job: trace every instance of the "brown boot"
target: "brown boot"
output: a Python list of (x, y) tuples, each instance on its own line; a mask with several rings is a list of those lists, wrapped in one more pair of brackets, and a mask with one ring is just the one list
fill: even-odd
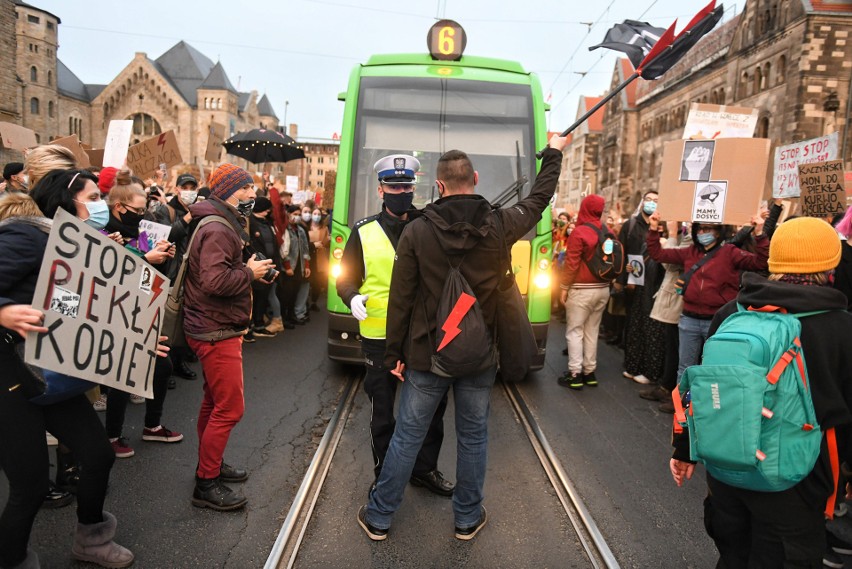
[(134, 556), (132, 552), (112, 541), (117, 527), (117, 520), (113, 515), (107, 512), (103, 512), (104, 521), (93, 524), (84, 524), (78, 523), (71, 555), (76, 559), (92, 563), (109, 568), (122, 568), (130, 566), (134, 560)]

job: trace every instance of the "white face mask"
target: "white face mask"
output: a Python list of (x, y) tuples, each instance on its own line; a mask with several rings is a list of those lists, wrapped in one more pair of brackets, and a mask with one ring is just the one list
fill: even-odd
[(304, 222), (310, 222), (312, 217), (310, 213), (303, 213), (302, 215), (301, 213), (301, 217)]
[(180, 198), (182, 202), (188, 205), (194, 204), (198, 196), (198, 192), (194, 190), (180, 190)]

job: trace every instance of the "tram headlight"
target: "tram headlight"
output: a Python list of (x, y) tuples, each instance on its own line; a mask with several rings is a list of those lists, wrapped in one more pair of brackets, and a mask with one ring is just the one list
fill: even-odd
[(335, 279), (336, 279), (340, 276), (341, 272), (341, 267), (340, 263), (334, 263), (331, 267), (331, 276)]
[(538, 269), (542, 271), (547, 271), (549, 267), (549, 263), (547, 259), (541, 259), (538, 263)]
[(534, 282), (537, 288), (542, 289), (549, 289), (551, 286), (551, 278), (549, 273), (543, 272), (536, 275), (534, 279)]
[(335, 248), (332, 253), (333, 258), (339, 260), (342, 258), (343, 253), (343, 249), (341, 248)]

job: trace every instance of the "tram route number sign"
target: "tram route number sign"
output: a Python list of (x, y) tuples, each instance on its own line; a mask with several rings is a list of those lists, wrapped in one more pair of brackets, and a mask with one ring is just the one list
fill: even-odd
[(427, 44), (431, 57), (436, 60), (449, 61), (457, 61), (461, 58), (466, 46), (466, 34), (463, 28), (456, 21), (445, 19), (437, 22), (430, 28), (427, 37)]
[(801, 189), (800, 201), (803, 215), (824, 218), (833, 216), (844, 211), (846, 206), (845, 179), (842, 160), (832, 160), (824, 162), (798, 165), (799, 185)]
[(44, 312), (45, 333), (28, 333), (24, 360), (32, 365), (111, 387), (148, 398), (153, 398), (152, 382), (157, 345), (168, 288), (169, 280), (131, 252), (60, 208), (55, 217), (40, 271), (32, 306)]

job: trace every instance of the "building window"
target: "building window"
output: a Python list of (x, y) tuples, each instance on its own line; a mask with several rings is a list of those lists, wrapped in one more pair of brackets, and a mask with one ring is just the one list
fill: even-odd
[(52, 71), (48, 71), (47, 74), (47, 84), (48, 86), (52, 86)]
[(32, 15), (28, 15), (28, 22), (31, 23), (37, 24), (40, 23), (40, 18), (36, 16)]
[(757, 127), (757, 138), (769, 138), (769, 116), (764, 116), (759, 119)]
[(35, 137), (37, 144), (40, 144), (40, 134), (36, 133), (35, 132)]
[(319, 158), (318, 156), (318, 163), (323, 163), (324, 161), (324, 157), (320, 156)]
[(324, 182), (320, 181), (316, 183), (319, 188), (323, 188), (323, 183)]
[(649, 165), (649, 178), (654, 178), (656, 174), (656, 153), (652, 152), (650, 156)]
[(785, 81), (786, 63), (786, 58), (783, 54), (779, 59), (776, 75), (776, 84), (780, 84)]
[(53, 22), (48, 21), (46, 24), (48, 30), (54, 30), (55, 26)]
[(32, 66), (30, 70), (30, 81), (33, 82), (37, 82), (38, 80), (38, 72), (36, 67)]
[(31, 98), (30, 103), (30, 113), (34, 115), (38, 115), (40, 111), (39, 106), (39, 99), (34, 97), (35, 98)]
[(763, 75), (762, 68), (758, 65), (755, 71), (754, 86), (754, 93), (758, 93), (763, 89), (765, 85)]
[(133, 135), (142, 137), (142, 139), (151, 137), (161, 133), (161, 128), (158, 122), (151, 116), (145, 113), (137, 113), (127, 118), (133, 121)]
[(52, 118), (54, 117), (54, 103), (53, 101), (49, 101), (48, 106), (48, 116)]

